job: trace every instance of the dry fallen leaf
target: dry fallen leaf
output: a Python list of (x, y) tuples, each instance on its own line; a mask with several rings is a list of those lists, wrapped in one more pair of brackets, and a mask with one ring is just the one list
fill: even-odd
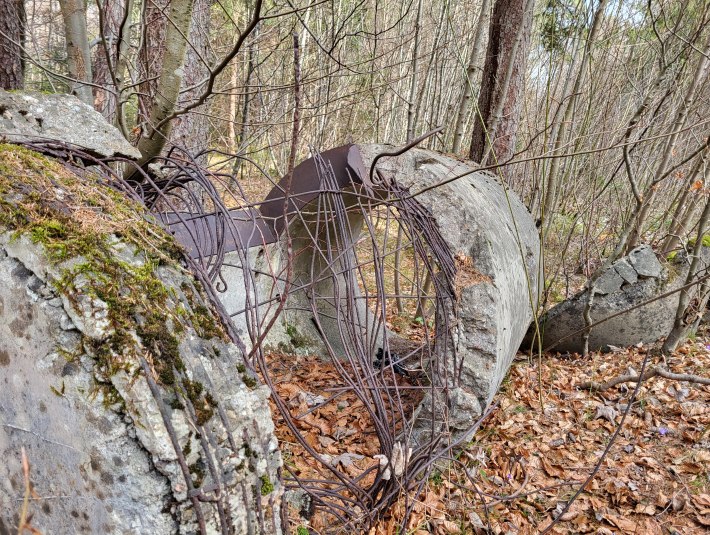
[[(501, 403), (477, 433), (475, 443), (459, 457), (468, 472), (453, 467), (426, 484), (421, 494), (408, 503), (402, 498), (384, 516), (370, 535), (457, 533), (449, 522), (462, 526), (465, 533), (480, 535), (491, 523), (492, 533), (524, 535), (536, 533), (552, 519), (551, 511), (557, 503), (565, 503), (594, 467), (619, 419), (618, 411), (628, 400), (628, 390), (601, 394), (577, 390), (574, 386), (591, 378), (602, 383), (624, 373), (629, 365), (639, 371), (644, 353), (628, 348), (615, 355), (591, 354), (585, 361), (546, 355), (541, 368), (521, 361), (512, 367), (508, 384), (496, 397)], [(710, 397), (705, 389), (657, 379), (645, 382), (642, 410), (634, 404), (619, 437), (591, 483), (561, 520), (555, 533), (582, 533), (656, 535), (672, 532), (691, 535), (706, 532), (710, 521), (710, 486), (702, 476), (708, 463), (707, 448), (702, 446), (710, 420)], [(312, 413), (316, 427), (298, 421), (309, 445), (353, 479), (379, 462), (375, 457), (381, 450), (364, 402), (349, 392), (325, 403)], [(327, 400), (339, 385), (336, 371), (316, 358), (300, 357), (298, 366), (280, 359), (277, 363), (285, 378), (277, 387), (282, 398), (295, 401), (292, 410), (297, 416), (308, 410), (308, 398), (302, 392)], [(280, 424), (278, 432), (303, 478), (322, 479), (324, 473)], [(688, 373), (688, 366), (706, 367), (708, 354), (703, 341), (701, 353), (691, 348), (681, 361), (669, 359), (668, 368), (675, 373)], [(489, 503), (519, 490), (524, 480), (523, 497), (491, 505), (486, 518), (478, 496), (465, 488), (471, 476)], [(317, 521), (320, 534), (332, 528), (333, 518), (323, 514)], [(538, 373), (542, 374), (545, 391), (544, 409), (540, 408), (537, 391)], [(402, 516), (408, 507), (412, 514), (404, 530), (400, 529)], [(367, 483), (372, 483), (377, 471), (373, 469)]]
[(595, 419), (603, 418), (607, 420), (613, 424), (617, 415), (618, 415), (618, 411), (611, 406), (599, 405), (596, 409)]
[(687, 501), (685, 495), (679, 493), (673, 496), (672, 501), (672, 507), (674, 511), (678, 512), (684, 509)]
[(693, 501), (694, 501), (696, 506), (700, 508), (703, 507), (710, 507), (710, 494), (700, 494), (693, 497)]
[(637, 529), (637, 523), (618, 515), (608, 513), (604, 515), (603, 514), (603, 518), (618, 528), (630, 533), (636, 533)]
[(642, 514), (651, 516), (656, 513), (656, 507), (652, 504), (644, 504), (638, 503), (635, 508), (635, 513)]

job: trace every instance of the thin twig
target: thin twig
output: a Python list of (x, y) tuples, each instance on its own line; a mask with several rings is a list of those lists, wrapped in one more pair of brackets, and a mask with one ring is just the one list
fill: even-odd
[(645, 356), (642, 365), (640, 373), (642, 379), (638, 381), (629, 401), (623, 413), (620, 421), (603, 452), (599, 458), (594, 468), (588, 477), (566, 504), (562, 510), (545, 529), (541, 531), (541, 535), (548, 533), (554, 526), (560, 522), (562, 518), (574, 502), (582, 493), (597, 474), (602, 464), (610, 451), (623, 427), (627, 416), (637, 396), (643, 381), (644, 374), (651, 352), (648, 352)]

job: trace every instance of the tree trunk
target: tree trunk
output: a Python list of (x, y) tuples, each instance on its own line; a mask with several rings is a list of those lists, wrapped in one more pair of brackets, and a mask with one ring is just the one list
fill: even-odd
[(86, 4), (84, 0), (60, 0), (60, 6), (64, 22), (68, 68), (69, 74), (72, 79), (70, 92), (89, 106), (93, 106), (93, 95), (91, 87), (84, 82), (92, 82), (92, 70), (89, 46), (87, 35)]
[(514, 152), (517, 128), (519, 120), (521, 99), (531, 35), (534, 0), (495, 0), (489, 28), (489, 38), (478, 103), (478, 112), (480, 116), (475, 119), (469, 154), (470, 159), (483, 163), (484, 155), (492, 151), (491, 160), (502, 161), (508, 159)]
[(24, 83), (24, 67), (21, 48), (24, 42), (25, 22), (24, 0), (0, 0), (0, 88), (8, 90), (21, 89)]
[[(140, 165), (144, 165), (160, 154), (169, 138), (172, 122), (166, 121), (158, 128), (153, 127), (168, 117), (174, 110), (177, 104), (183, 77), (183, 72), (188, 46), (188, 35), (193, 7), (193, 0), (173, 0), (165, 10), (169, 22), (161, 24), (157, 23), (155, 28), (147, 28), (143, 56), (148, 72), (159, 72), (157, 83), (147, 80), (145, 84), (153, 96), (150, 103), (143, 99), (143, 113), (148, 116), (147, 123), (144, 127), (137, 146), (141, 153)], [(164, 28), (164, 45), (158, 48), (153, 45)], [(158, 49), (162, 49), (162, 59), (159, 63), (159, 68), (154, 68), (158, 62), (151, 61), (158, 53)]]
[(165, 52), (165, 36), (167, 24), (166, 14), (170, 0), (152, 0), (143, 4), (143, 10), (141, 16), (141, 28), (142, 32), (138, 64), (139, 74), (138, 109), (136, 121), (140, 128), (143, 135), (147, 135), (151, 110), (156, 98), (158, 81), (163, 63), (163, 59)]
[[(426, 129), (431, 131), (434, 122), (439, 120), (435, 104), (436, 94), (441, 97), (441, 89), (437, 91), (435, 86), (437, 75), (436, 65), (440, 51), (440, 41), (446, 26), (446, 15), (447, 9), (446, 5), (442, 5), (439, 18), (439, 22), (437, 26), (427, 64), (422, 79), (421, 86), (416, 97), (416, 103), (414, 117), (412, 125), (412, 137), (408, 137), (408, 141), (412, 140), (416, 131), (416, 125), (423, 121), (427, 121), (427, 111), (430, 116)], [(423, 104), (430, 94), (432, 95), (431, 104), (428, 108)], [(431, 142), (436, 138), (432, 137), (427, 140), (431, 149)], [(423, 114), (422, 111), (423, 106), (425, 108)]]
[[(679, 344), (683, 342), (697, 325), (706, 307), (708, 298), (708, 283), (704, 282), (699, 289), (692, 287), (681, 291), (673, 327), (662, 347), (663, 353), (671, 353), (676, 350)], [(692, 283), (699, 275), (702, 260), (701, 255), (703, 244), (703, 239), (708, 229), (710, 218), (710, 199), (708, 199), (699, 221), (696, 241), (693, 248), (691, 264), (685, 281), (685, 285)], [(691, 301), (692, 294), (696, 299), (695, 307)]]
[(414, 137), (415, 127), (415, 99), (417, 90), (419, 49), (420, 35), (421, 20), (422, 0), (419, 0), (417, 10), (415, 26), (415, 32), (411, 65), (412, 71), (410, 88), (408, 101), (407, 116), (407, 142), (411, 141)]
[(229, 120), (227, 123), (228, 131), (226, 143), (227, 151), (232, 154), (236, 154), (237, 150), (237, 129), (236, 127), (238, 118), (237, 114), (239, 98), (237, 90), (239, 79), (239, 64), (235, 62), (231, 65), (230, 72), (230, 83), (229, 106)]
[(608, 0), (600, 0), (595, 11), (591, 29), (584, 46), (584, 50), (579, 69), (570, 94), (564, 94), (563, 100), (565, 108), (562, 120), (557, 129), (554, 147), (554, 153), (559, 156), (553, 159), (550, 166), (543, 197), (542, 217), (546, 219), (545, 231), (549, 230), (552, 218), (548, 217), (552, 212), (557, 196), (557, 191), (560, 181), (559, 168), (562, 158), (559, 154), (566, 139), (567, 129), (572, 121), (576, 107), (576, 103), (582, 84), (586, 79), (586, 75), (591, 57), (591, 50), (602, 22)]
[(671, 127), (670, 134), (665, 145), (660, 162), (655, 171), (653, 180), (644, 193), (642, 205), (638, 213), (632, 233), (627, 244), (627, 251), (633, 249), (637, 244), (643, 232), (643, 228), (650, 211), (658, 190), (656, 186), (662, 181), (673, 157), (680, 134), (681, 129), (685, 126), (691, 108), (698, 94), (698, 89), (703, 88), (710, 66), (710, 61), (708, 57), (710, 53), (710, 37), (700, 57), (692, 82), (686, 92), (682, 103), (676, 111), (674, 123)]
[(131, 13), (133, 4), (133, 0), (105, 0), (99, 7), (100, 21), (100, 41), (95, 49), (92, 69), (94, 86), (93, 90), (94, 100), (94, 108), (101, 113), (109, 123), (118, 124), (122, 122), (117, 116), (119, 94), (124, 73), (119, 71), (118, 59), (127, 52), (128, 36), (124, 34), (130, 26)]
[(474, 85), (476, 73), (480, 68), (480, 61), (482, 54), (483, 42), (483, 38), (486, 32), (490, 16), (490, 0), (482, 0), (479, 17), (477, 24), (473, 43), (468, 61), (465, 84), (462, 91), (459, 103), (456, 121), (454, 128), (454, 136), (452, 148), (452, 153), (458, 153), (461, 149), (466, 121), (474, 94)]
[[(703, 171), (707, 167), (710, 156), (710, 146), (703, 153), (699, 155), (690, 172), (687, 178), (673, 215), (671, 219), (671, 227), (660, 251), (664, 256), (669, 254), (674, 248), (678, 246), (689, 230), (691, 226), (691, 221), (701, 197), (701, 192), (693, 188), (694, 184)], [(688, 199), (692, 192), (692, 197)]]
[[(248, 48), (248, 58), (246, 78), (243, 85), (244, 99), (241, 112), (239, 133), (237, 133), (235, 128), (234, 136), (232, 140), (234, 147), (233, 153), (242, 156), (246, 151), (249, 141), (250, 104), (254, 97), (251, 93), (251, 85), (253, 76), (256, 66), (256, 41), (258, 37), (258, 26), (254, 31), (254, 38)], [(234, 159), (233, 172), (234, 179), (239, 179), (239, 173), (242, 168), (242, 157), (238, 157)], [(232, 102), (234, 102), (234, 110), (230, 110), (231, 125), (234, 125), (237, 120), (236, 107), (236, 97), (233, 97)], [(234, 78), (233, 91), (236, 91), (237, 83), (237, 79), (235, 74)]]
[[(194, 4), (190, 26), (189, 39), (189, 45), (184, 66), (183, 91), (180, 95), (178, 102), (178, 107), (182, 108), (196, 99), (202, 91), (204, 82), (209, 74), (207, 62), (209, 58), (210, 0), (194, 0)], [(208, 149), (210, 129), (208, 109), (208, 105), (203, 105), (190, 112), (175, 119), (169, 138), (170, 143), (183, 149), (193, 155), (202, 153)]]

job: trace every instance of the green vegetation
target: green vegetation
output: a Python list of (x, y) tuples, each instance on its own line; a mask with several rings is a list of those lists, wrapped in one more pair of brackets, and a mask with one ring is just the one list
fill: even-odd
[(274, 491), (274, 486), (267, 474), (265, 474), (260, 477), (262, 483), (261, 488), (261, 496), (265, 496), (269, 494)]
[(288, 336), (292, 346), (296, 349), (303, 348), (309, 346), (311, 343), (310, 339), (304, 335), (298, 332), (297, 328), (291, 324), (286, 324), (286, 333)]
[(258, 385), (258, 381), (253, 377), (247, 374), (248, 373), (243, 373), (241, 377), (245, 385), (250, 389), (254, 389)]
[[(705, 234), (702, 238), (702, 245), (706, 247), (710, 247), (710, 235)], [(694, 237), (688, 240), (688, 244), (690, 247), (694, 247), (696, 243), (697, 239)]]
[(0, 226), (11, 231), (13, 241), (26, 235), (33, 243), (41, 245), (50, 263), (56, 267), (59, 275), (53, 282), (55, 289), (66, 297), (78, 311), (87, 299), (105, 302), (107, 326), (104, 337), (92, 338), (85, 336), (82, 344), (95, 359), (105, 380), (97, 381), (96, 388), (102, 390), (107, 405), (123, 404), (119, 393), (108, 378), (121, 370), (130, 375), (141, 373), (140, 358), (145, 358), (154, 368), (158, 381), (174, 395), (170, 407), (185, 408), (181, 398), (190, 402), (194, 408), (198, 425), (203, 425), (213, 416), (216, 403), (200, 382), (177, 378), (185, 373), (185, 366), (180, 356), (180, 337), (187, 327), (192, 327), (201, 337), (227, 339), (224, 331), (206, 306), (204, 297), (194, 285), (183, 283), (179, 291), (166, 285), (158, 274), (159, 268), (168, 267), (181, 272), (181, 250), (171, 236), (146, 220), (143, 207), (116, 190), (102, 183), (99, 177), (86, 170), (79, 176), (58, 162), (19, 146), (0, 143)]

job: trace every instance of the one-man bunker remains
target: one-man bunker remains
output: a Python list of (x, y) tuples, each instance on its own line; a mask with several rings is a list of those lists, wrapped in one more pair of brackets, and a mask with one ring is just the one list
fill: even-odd
[[(518, 198), (489, 173), (474, 171), (473, 165), (430, 151), (415, 148), (396, 156), (381, 157), (370, 173), (374, 159), (392, 148), (381, 145), (349, 145), (320, 153), (300, 164), (274, 187), (255, 212), (234, 212), (239, 234), (230, 238), (221, 274), (227, 289), (220, 297), (241, 332), (246, 347), (250, 349), (268, 323), (274, 325), (262, 341), (266, 346), (337, 357), (372, 361), (379, 348), (406, 348), (396, 352), (404, 360), (417, 359), (416, 365), (425, 368), (429, 387), (406, 441), (416, 446), (445, 431), (458, 439), (467, 433), (489, 404), (508, 369), (519, 344), (533, 316), (539, 293), (539, 241), (534, 222)], [(387, 312), (397, 300), (411, 302), (420, 315), (419, 321), (432, 326), (430, 338), (419, 344), (400, 339), (387, 325)], [(202, 255), (207, 238), (196, 223), (188, 233), (181, 222), (172, 223), (182, 241)], [(395, 272), (389, 266), (407, 253), (413, 272), (397, 275), (408, 280), (397, 285), (398, 293), (393, 292)], [(286, 269), (289, 247), (294, 261)], [(428, 189), (461, 174), (459, 179)], [(289, 297), (278, 307), (285, 292)]]
[[(148, 173), (135, 167), (124, 151), (82, 151), (62, 140), (37, 142), (25, 139), (22, 144), (49, 156), (14, 147), (0, 174), (9, 178), (2, 190), (0, 264), (6, 346), (0, 354), (0, 372), (11, 385), (0, 398), (3, 421), (0, 444), (10, 455), (29, 443), (36, 489), (72, 497), (33, 517), (42, 525), (64, 526), (68, 532), (84, 521), (92, 531), (211, 532), (281, 533), (280, 498), (285, 487), (290, 502), (307, 495), (306, 511), (319, 506), (343, 523), (373, 519), (429, 472), (453, 445), (470, 437), (500, 385), (537, 306), (540, 279), (539, 242), (534, 222), (518, 198), (489, 173), (476, 172), (474, 164), (422, 149), (399, 151), (383, 145), (350, 145), (315, 154), (278, 183), (260, 203), (249, 203), (233, 189), (232, 175), (204, 169), (179, 150), (158, 159)], [(341, 391), (355, 397), (373, 432), (376, 453), (364, 460), (356, 475), (343, 468), (351, 456), (325, 456), (295, 424), (338, 400)], [(304, 414), (296, 414), (274, 386), (266, 359), (286, 353), (328, 358), (337, 376), (326, 398), (299, 392), (311, 404)], [(282, 466), (266, 398), (268, 391), (279, 418), (318, 467), (316, 478), (302, 477)], [(15, 453), (6, 468), (7, 493), (22, 501), (22, 461)], [(106, 510), (89, 518), (83, 499), (90, 494), (106, 505)], [(39, 186), (20, 180), (25, 162)], [(115, 169), (134, 166), (129, 184)], [(160, 226), (170, 230), (187, 251), (181, 252)], [(401, 319), (416, 328), (400, 329)]]

